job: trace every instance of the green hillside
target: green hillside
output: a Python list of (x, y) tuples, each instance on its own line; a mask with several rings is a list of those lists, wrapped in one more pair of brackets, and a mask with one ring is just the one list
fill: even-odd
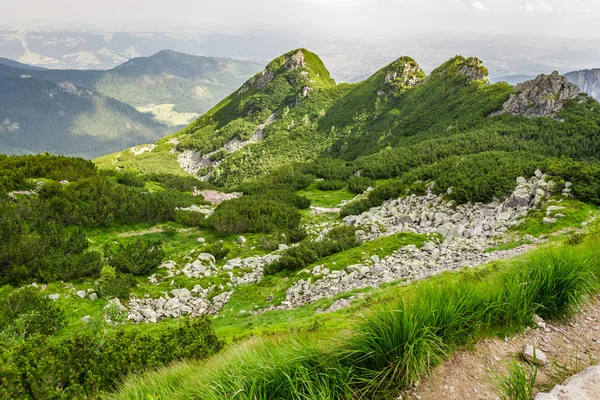
[[(556, 72), (516, 85), (490, 84), (482, 60), (455, 56), (427, 76), (411, 57), (401, 57), (361, 83), (336, 85), (317, 56), (302, 48), (282, 55), (182, 131), (92, 161), (46, 154), (0, 158), (0, 398), (205, 399), (402, 399), (459, 350), (474, 350), (478, 341), (497, 337), (521, 351), (524, 331), (545, 336), (541, 319), (559, 329), (564, 321), (574, 326), (582, 306), (600, 294), (600, 104)], [(62, 91), (81, 100), (98, 93), (31, 77), (12, 77), (47, 87), (48, 97), (63, 101)], [(486, 352), (485, 374), (504, 373), (507, 355)], [(0, 135), (18, 134), (22, 126), (0, 119)], [(564, 379), (550, 376), (550, 380), (526, 382), (537, 391)], [(101, 120), (86, 120), (85, 126), (100, 128)], [(548, 352), (548, 371), (557, 354)]]

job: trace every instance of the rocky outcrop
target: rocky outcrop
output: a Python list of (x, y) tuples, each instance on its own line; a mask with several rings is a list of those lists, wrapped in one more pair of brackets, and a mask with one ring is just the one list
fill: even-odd
[(271, 114), (264, 123), (258, 125), (253, 134), (248, 140), (240, 140), (236, 138), (232, 139), (228, 142), (220, 149), (203, 155), (201, 152), (194, 152), (190, 150), (185, 150), (178, 155), (178, 163), (183, 170), (198, 177), (203, 180), (207, 180), (210, 176), (211, 171), (223, 162), (223, 159), (212, 159), (213, 155), (222, 150), (231, 153), (239, 150), (251, 144), (260, 142), (263, 138), (264, 129), (275, 121), (275, 114)]
[(291, 55), (287, 56), (285, 62), (284, 67), (289, 71), (298, 69), (306, 67), (306, 63), (303, 51), (300, 49)]
[(524, 82), (516, 86), (514, 92), (504, 104), (502, 110), (492, 115), (506, 114), (530, 117), (535, 117), (554, 116), (563, 108), (567, 101), (578, 97), (581, 91), (578, 86), (568, 81), (566, 77), (559, 75), (556, 71), (549, 75), (542, 74), (533, 80)]
[(470, 81), (483, 80), (488, 80), (488, 72), (481, 60), (475, 57), (471, 57), (465, 60), (465, 64), (460, 68), (458, 72), (462, 75), (466, 76)]
[(256, 85), (258, 89), (262, 89), (268, 85), (275, 77), (275, 75), (273, 71), (266, 69), (265, 69), (257, 80)]
[(416, 62), (412, 58), (404, 56), (400, 58), (391, 64), (388, 68), (387, 74), (385, 78), (385, 83), (393, 89), (397, 91), (401, 91), (405, 88), (414, 86), (421, 82), (425, 79), (425, 74)]
[(600, 365), (590, 366), (590, 367), (566, 380), (563, 384), (555, 386), (549, 393), (539, 393), (535, 398), (535, 400), (591, 400), (598, 399), (600, 392)]

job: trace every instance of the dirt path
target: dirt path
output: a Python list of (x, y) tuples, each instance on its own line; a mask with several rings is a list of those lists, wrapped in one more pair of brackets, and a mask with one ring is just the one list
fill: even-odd
[(403, 393), (401, 399), (433, 400), (497, 399), (489, 382), (489, 371), (505, 371), (505, 362), (519, 359), (524, 344), (533, 344), (545, 352), (548, 358), (548, 365), (539, 369), (536, 384), (537, 391), (546, 391), (568, 377), (577, 373), (592, 363), (596, 363), (600, 356), (600, 297), (597, 297), (572, 319), (564, 322), (545, 322), (546, 326), (534, 329), (529, 329), (523, 333), (505, 340), (499, 339), (488, 339), (480, 341), (470, 350), (457, 352), (453, 357), (435, 369), (431, 380), (422, 382), (420, 387)]

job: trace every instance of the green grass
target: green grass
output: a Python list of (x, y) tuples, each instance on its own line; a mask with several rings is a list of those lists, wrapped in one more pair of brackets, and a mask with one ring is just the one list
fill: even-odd
[[(597, 206), (570, 199), (562, 198), (562, 202), (554, 202), (548, 203), (539, 209), (531, 212), (527, 217), (525, 222), (515, 228), (515, 231), (521, 234), (530, 234), (534, 236), (538, 236), (555, 232), (562, 229), (575, 227), (576, 228), (581, 228), (581, 224), (589, 219), (598, 210)], [(564, 207), (564, 209), (552, 212), (550, 216), (557, 214), (562, 214), (566, 216), (562, 218), (557, 218), (557, 222), (550, 224), (543, 224), (543, 218), (546, 217), (547, 206), (555, 206)]]
[(317, 265), (324, 265), (331, 270), (338, 270), (343, 269), (351, 265), (358, 264), (364, 262), (374, 255), (376, 255), (382, 258), (407, 245), (415, 245), (420, 248), (424, 242), (428, 240), (427, 236), (413, 233), (400, 233), (383, 237), (370, 241), (366, 242), (359, 246), (324, 258), (311, 265), (309, 269)]
[(311, 205), (321, 207), (331, 208), (338, 207), (343, 200), (350, 200), (356, 196), (348, 190), (347, 187), (339, 190), (331, 191), (324, 191), (316, 189), (316, 183), (313, 183), (307, 188), (298, 192), (299, 195), (305, 196), (311, 201)]
[[(498, 268), (500, 264), (453, 273), (446, 273), (432, 279), (407, 286), (393, 296), (381, 299), (353, 329), (306, 336), (292, 334), (286, 337), (247, 342), (232, 346), (228, 352), (204, 363), (190, 362), (147, 374), (130, 377), (110, 399), (144, 399), (155, 394), (159, 398), (214, 399), (218, 398), (249, 399), (285, 398), (294, 399), (346, 399), (355, 397), (382, 398), (396, 395), (402, 387), (419, 381), (457, 349), (484, 337), (514, 333), (533, 323), (534, 313), (548, 319), (568, 317), (593, 293), (598, 292), (600, 265), (598, 258), (598, 243), (589, 242), (579, 247), (563, 247), (542, 249)], [(166, 384), (175, 381), (176, 386)]]
[(483, 252), (487, 253), (496, 252), (494, 251), (510, 250), (527, 244), (531, 244), (532, 242), (528, 240), (515, 240), (517, 241), (513, 241), (502, 244), (498, 246), (488, 248)]
[(99, 169), (106, 169), (113, 170), (120, 169), (142, 173), (161, 173), (182, 176), (190, 176), (190, 174), (183, 170), (178, 163), (176, 154), (170, 152), (172, 145), (163, 140), (157, 142), (157, 146), (150, 152), (146, 152), (136, 155), (128, 149), (101, 157), (97, 158), (93, 160)]
[(526, 367), (519, 363), (513, 361), (507, 365), (507, 371), (504, 373), (492, 373), (491, 377), (491, 381), (494, 388), (494, 391), (500, 400), (529, 400), (533, 399), (533, 389), (537, 375), (537, 368), (534, 364)]

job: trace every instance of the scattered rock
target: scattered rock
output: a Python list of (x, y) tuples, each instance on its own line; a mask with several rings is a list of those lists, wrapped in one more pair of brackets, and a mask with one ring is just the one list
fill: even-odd
[(82, 291), (78, 291), (77, 290), (76, 295), (82, 299), (84, 299), (86, 297), (87, 293), (85, 290), (80, 290)]
[(99, 298), (98, 297), (97, 293), (91, 293), (88, 298), (89, 298), (90, 301), (95, 301)]
[(46, 296), (49, 300), (50, 299), (54, 301), (57, 301), (59, 299), (60, 295), (58, 294), (49, 294)]
[(522, 354), (524, 359), (528, 362), (543, 366), (547, 364), (547, 359), (546, 355), (543, 351), (538, 348), (534, 347), (535, 346), (524, 344)]

